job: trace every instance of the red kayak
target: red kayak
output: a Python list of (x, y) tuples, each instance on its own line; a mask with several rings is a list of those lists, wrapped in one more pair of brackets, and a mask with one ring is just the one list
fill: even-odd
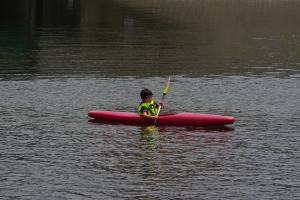
[[(234, 118), (230, 116), (225, 116), (209, 114), (205, 114), (185, 112), (180, 113), (160, 114), (156, 122), (156, 125), (175, 126), (221, 126), (231, 124), (235, 122)], [(148, 119), (140, 116), (138, 113), (130, 112), (107, 111), (101, 110), (93, 110), (88, 112), (88, 116), (97, 119), (101, 120), (118, 122), (125, 123), (135, 124), (148, 125), (153, 125), (155, 120), (153, 119)]]

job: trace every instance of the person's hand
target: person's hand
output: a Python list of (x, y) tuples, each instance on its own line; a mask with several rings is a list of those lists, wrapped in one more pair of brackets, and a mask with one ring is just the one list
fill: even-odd
[(161, 101), (160, 99), (159, 104), (163, 105), (164, 104), (162, 100)]
[(160, 99), (159, 104), (161, 108), (161, 109), (165, 109), (165, 106), (163, 101), (161, 100)]

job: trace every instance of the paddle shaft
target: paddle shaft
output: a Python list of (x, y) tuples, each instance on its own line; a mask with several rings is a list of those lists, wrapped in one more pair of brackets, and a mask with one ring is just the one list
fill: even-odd
[[(159, 110), (158, 108), (157, 117), (159, 114), (161, 109), (161, 105), (159, 105)], [(161, 99), (163, 101), (166, 94), (164, 93)], [(155, 126), (157, 119), (156, 117), (154, 124), (154, 126)]]
[[(168, 82), (165, 89), (163, 93), (163, 95), (161, 99), (163, 101), (166, 94), (168, 90), (170, 83), (170, 78), (169, 76)], [(161, 109), (161, 105), (159, 105), (159, 108), (157, 114), (157, 118), (155, 119), (154, 126), (155, 126), (159, 113)]]

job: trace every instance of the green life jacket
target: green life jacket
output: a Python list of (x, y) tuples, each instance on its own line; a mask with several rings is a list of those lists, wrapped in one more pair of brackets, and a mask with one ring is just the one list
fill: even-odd
[(146, 107), (148, 111), (148, 115), (156, 115), (158, 111), (157, 107), (153, 100), (149, 103), (147, 103), (145, 102), (140, 104), (140, 106), (138, 108), (138, 112), (141, 116), (142, 114), (141, 109), (143, 108), (141, 107)]

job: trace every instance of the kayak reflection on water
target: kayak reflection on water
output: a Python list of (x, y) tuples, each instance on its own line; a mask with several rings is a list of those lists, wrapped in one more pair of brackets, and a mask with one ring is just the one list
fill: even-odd
[(127, 123), (115, 121), (106, 120), (98, 119), (89, 119), (88, 122), (93, 123), (103, 124), (116, 125), (124, 125), (131, 126), (142, 127), (146, 130), (144, 131), (151, 131), (156, 130), (160, 132), (164, 132), (166, 130), (183, 130), (195, 132), (195, 131), (206, 132), (223, 132), (234, 131), (235, 129), (231, 127), (225, 126), (203, 126), (205, 127), (197, 126), (154, 126), (155, 125), (148, 126), (138, 125), (134, 123)]
[[(140, 127), (140, 132), (141, 140), (151, 142), (156, 141), (155, 143), (159, 141), (160, 145), (164, 143), (189, 144), (197, 144), (197, 146), (208, 147), (206, 146), (224, 145), (228, 141), (234, 137), (234, 128), (225, 126), (201, 127), (193, 127), (187, 126), (189, 127), (163, 126), (139, 126), (133, 125), (136, 127)], [(117, 128), (120, 127), (120, 129), (124, 129), (124, 126), (132, 127), (132, 125), (122, 123), (107, 121), (92, 119), (90, 119), (89, 122), (94, 123), (101, 125), (114, 125), (115, 129), (119, 129)], [(157, 143), (155, 146), (157, 149)]]
[(234, 137), (234, 128), (224, 126), (214, 127), (175, 127), (169, 126), (171, 127), (165, 126), (147, 126), (142, 128), (142, 134), (146, 135), (153, 138), (154, 137), (159, 140), (161, 145), (164, 143), (173, 143), (186, 145), (191, 144), (197, 144), (197, 146), (207, 147), (208, 146), (222, 145)]

